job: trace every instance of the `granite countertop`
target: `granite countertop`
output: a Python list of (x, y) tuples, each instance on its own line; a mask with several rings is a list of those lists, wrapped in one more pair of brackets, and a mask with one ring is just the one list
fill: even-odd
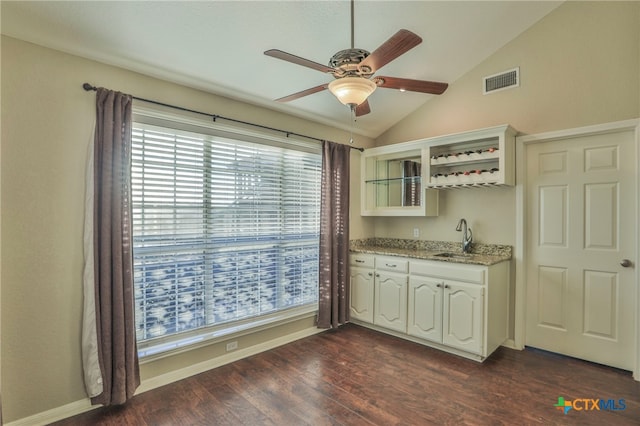
[[(472, 243), (470, 255), (466, 256), (462, 253), (462, 243), (439, 241), (430, 241), (384, 238), (369, 238), (371, 239), (350, 240), (350, 251), (356, 253), (364, 253), (393, 256), (398, 256), (419, 259), (465, 264), (471, 264), (489, 266), (512, 258), (512, 246), (476, 243)], [(453, 253), (452, 257), (435, 256), (441, 253)]]

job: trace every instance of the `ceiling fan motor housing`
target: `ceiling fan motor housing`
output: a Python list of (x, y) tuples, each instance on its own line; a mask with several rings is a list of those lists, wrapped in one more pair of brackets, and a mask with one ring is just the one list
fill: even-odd
[(333, 55), (329, 62), (329, 66), (336, 70), (336, 72), (332, 74), (337, 78), (348, 76), (354, 76), (369, 77), (373, 74), (373, 70), (368, 66), (360, 66), (361, 62), (370, 55), (369, 51), (362, 49), (346, 49), (340, 51)]

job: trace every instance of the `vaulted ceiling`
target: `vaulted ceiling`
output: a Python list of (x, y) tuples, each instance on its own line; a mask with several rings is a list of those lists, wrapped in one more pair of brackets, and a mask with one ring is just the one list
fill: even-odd
[[(331, 75), (266, 56), (262, 53), (273, 47), (325, 65), (335, 52), (351, 47), (350, 4), (348, 0), (335, 1), (183, 1), (149, 2), (145, 1), (23, 2), (1, 1), (2, 34), (225, 96), (263, 106), (345, 129), (350, 128), (350, 112), (329, 91), (322, 91), (284, 104), (273, 100), (330, 81)], [(424, 41), (375, 73), (379, 75), (452, 83), (557, 7), (562, 2), (532, 1), (378, 1), (360, 0), (355, 2), (355, 47), (373, 51), (401, 28), (407, 29), (419, 35)], [(379, 88), (370, 96), (371, 113), (358, 118), (354, 131), (374, 138), (436, 95)]]

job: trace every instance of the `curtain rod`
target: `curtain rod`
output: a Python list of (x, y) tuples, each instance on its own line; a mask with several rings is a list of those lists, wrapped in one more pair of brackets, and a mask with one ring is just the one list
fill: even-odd
[[(267, 130), (283, 133), (288, 137), (292, 135), (305, 138), (319, 142), (323, 142), (326, 140), (293, 132), (270, 127), (262, 125), (244, 121), (223, 116), (199, 111), (186, 108), (148, 99), (132, 96), (132, 99), (149, 103), (183, 111), (207, 116), (212, 118), (214, 122), (218, 119), (221, 119), (239, 124), (251, 126)], [(85, 91), (97, 91), (98, 88), (88, 83), (84, 83), (82, 86)], [(350, 146), (351, 149), (355, 149), (361, 152), (364, 152), (364, 148), (358, 147)]]

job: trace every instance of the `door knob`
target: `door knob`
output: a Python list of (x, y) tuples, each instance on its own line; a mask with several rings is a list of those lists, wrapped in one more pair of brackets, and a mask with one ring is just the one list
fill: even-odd
[(620, 263), (621, 266), (626, 268), (632, 266), (632, 262), (628, 259), (622, 259), (622, 261)]

